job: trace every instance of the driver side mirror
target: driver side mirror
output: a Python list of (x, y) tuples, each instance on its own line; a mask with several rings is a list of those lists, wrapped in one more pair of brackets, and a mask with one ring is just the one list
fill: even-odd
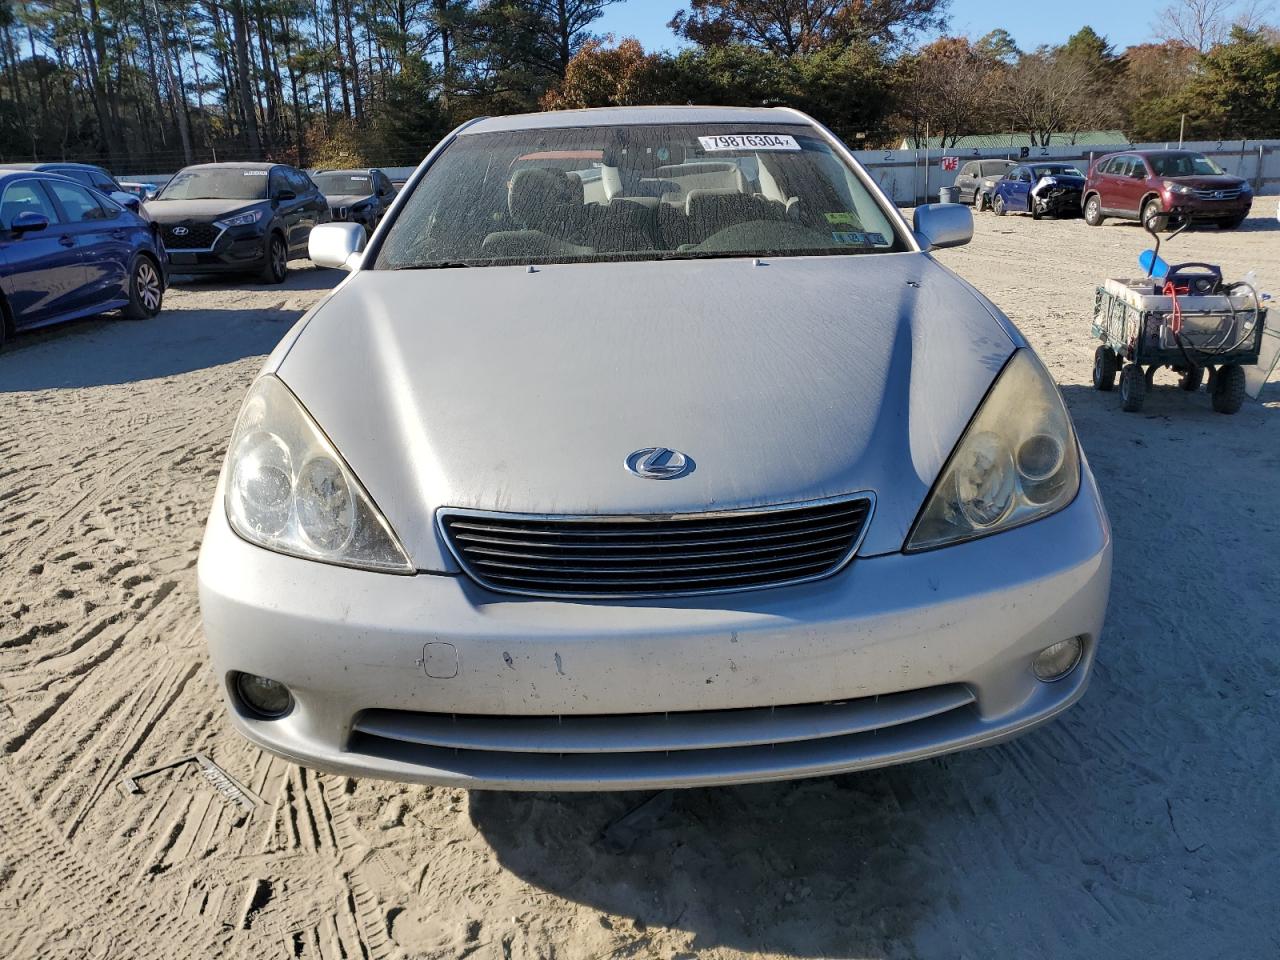
[(108, 197), (120, 205), (136, 213), (140, 211), (141, 207), (141, 201), (139, 197), (133, 194), (121, 191), (113, 191), (108, 194)]
[(276, 202), (284, 202), (296, 199), (296, 194), (294, 191), (287, 189), (282, 189), (273, 196), (273, 200)]
[(23, 211), (16, 216), (10, 226), (11, 231), (16, 235), (20, 236), (32, 232), (42, 231), (48, 228), (50, 221), (46, 215), (35, 211)]
[(913, 230), (923, 250), (931, 250), (968, 244), (973, 236), (973, 221), (970, 207), (962, 204), (924, 204), (915, 208), (913, 219)]

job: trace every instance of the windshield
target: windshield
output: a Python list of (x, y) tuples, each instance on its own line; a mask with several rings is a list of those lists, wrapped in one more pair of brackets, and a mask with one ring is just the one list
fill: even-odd
[(371, 194), (373, 190), (370, 175), (356, 172), (333, 171), (311, 175), (311, 178), (322, 194), (331, 195), (344, 195)]
[(1038, 178), (1041, 177), (1059, 175), (1081, 177), (1082, 175), (1075, 166), (1064, 164), (1044, 164), (1033, 167), (1034, 176)]
[(547, 129), (462, 135), (445, 150), (418, 184), (384, 239), (374, 266), (387, 269), (743, 256), (845, 255), (909, 249), (865, 186), (812, 127), (803, 125), (677, 124)]
[(267, 195), (268, 171), (264, 169), (225, 168), (221, 169), (187, 170), (177, 173), (159, 193), (156, 200), (242, 199), (246, 200), (265, 199)]
[(981, 163), (981, 172), (982, 176), (987, 177), (993, 176), (998, 177), (1002, 176), (1013, 164), (1008, 161), (987, 161)]
[(1225, 172), (1215, 162), (1200, 154), (1179, 154), (1153, 155), (1147, 158), (1156, 176), (1167, 177), (1175, 177), (1199, 175), (1221, 175)]

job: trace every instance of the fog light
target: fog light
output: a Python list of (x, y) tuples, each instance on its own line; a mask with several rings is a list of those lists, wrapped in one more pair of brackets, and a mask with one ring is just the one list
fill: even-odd
[(1083, 647), (1079, 636), (1052, 644), (1043, 649), (1036, 657), (1033, 663), (1033, 670), (1038, 679), (1048, 682), (1060, 679), (1072, 671), (1081, 659)]
[(281, 683), (264, 677), (246, 673), (238, 673), (235, 678), (235, 689), (241, 701), (255, 713), (266, 719), (276, 719), (288, 713), (292, 706), (292, 697), (287, 687)]

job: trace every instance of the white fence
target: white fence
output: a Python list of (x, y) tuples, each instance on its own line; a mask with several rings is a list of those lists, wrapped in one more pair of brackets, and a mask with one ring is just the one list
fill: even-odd
[[(937, 198), (939, 189), (953, 184), (957, 171), (943, 169), (943, 158), (956, 157), (960, 165), (974, 158), (1074, 161), (1084, 173), (1095, 158), (1115, 151), (1177, 147), (1168, 143), (1081, 147), (1064, 144), (1053, 144), (1047, 147), (1029, 147), (1011, 144), (1008, 148), (854, 151), (855, 155), (897, 204), (907, 206)], [(1280, 140), (1187, 142), (1182, 148), (1201, 152), (1211, 157), (1229, 173), (1250, 180), (1256, 195), (1280, 194)], [(172, 174), (123, 176), (119, 179), (164, 184)], [(382, 167), (392, 180), (402, 180), (412, 173), (414, 167)]]

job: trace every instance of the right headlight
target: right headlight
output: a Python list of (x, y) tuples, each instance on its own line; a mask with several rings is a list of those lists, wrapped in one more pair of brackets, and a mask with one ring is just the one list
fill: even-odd
[(1080, 470), (1076, 438), (1064, 404), (1051, 378), (1031, 351), (1020, 348), (1008, 361), (941, 473), (906, 543), (906, 551), (922, 550), (986, 536), (1051, 514), (1070, 504), (1079, 490)]
[(303, 558), (374, 571), (410, 574), (414, 569), (393, 531), (345, 462), (287, 387), (276, 376), (262, 376), (249, 391), (233, 435), (228, 456), (225, 502), (226, 514), (233, 529), (245, 540), (267, 549)]

